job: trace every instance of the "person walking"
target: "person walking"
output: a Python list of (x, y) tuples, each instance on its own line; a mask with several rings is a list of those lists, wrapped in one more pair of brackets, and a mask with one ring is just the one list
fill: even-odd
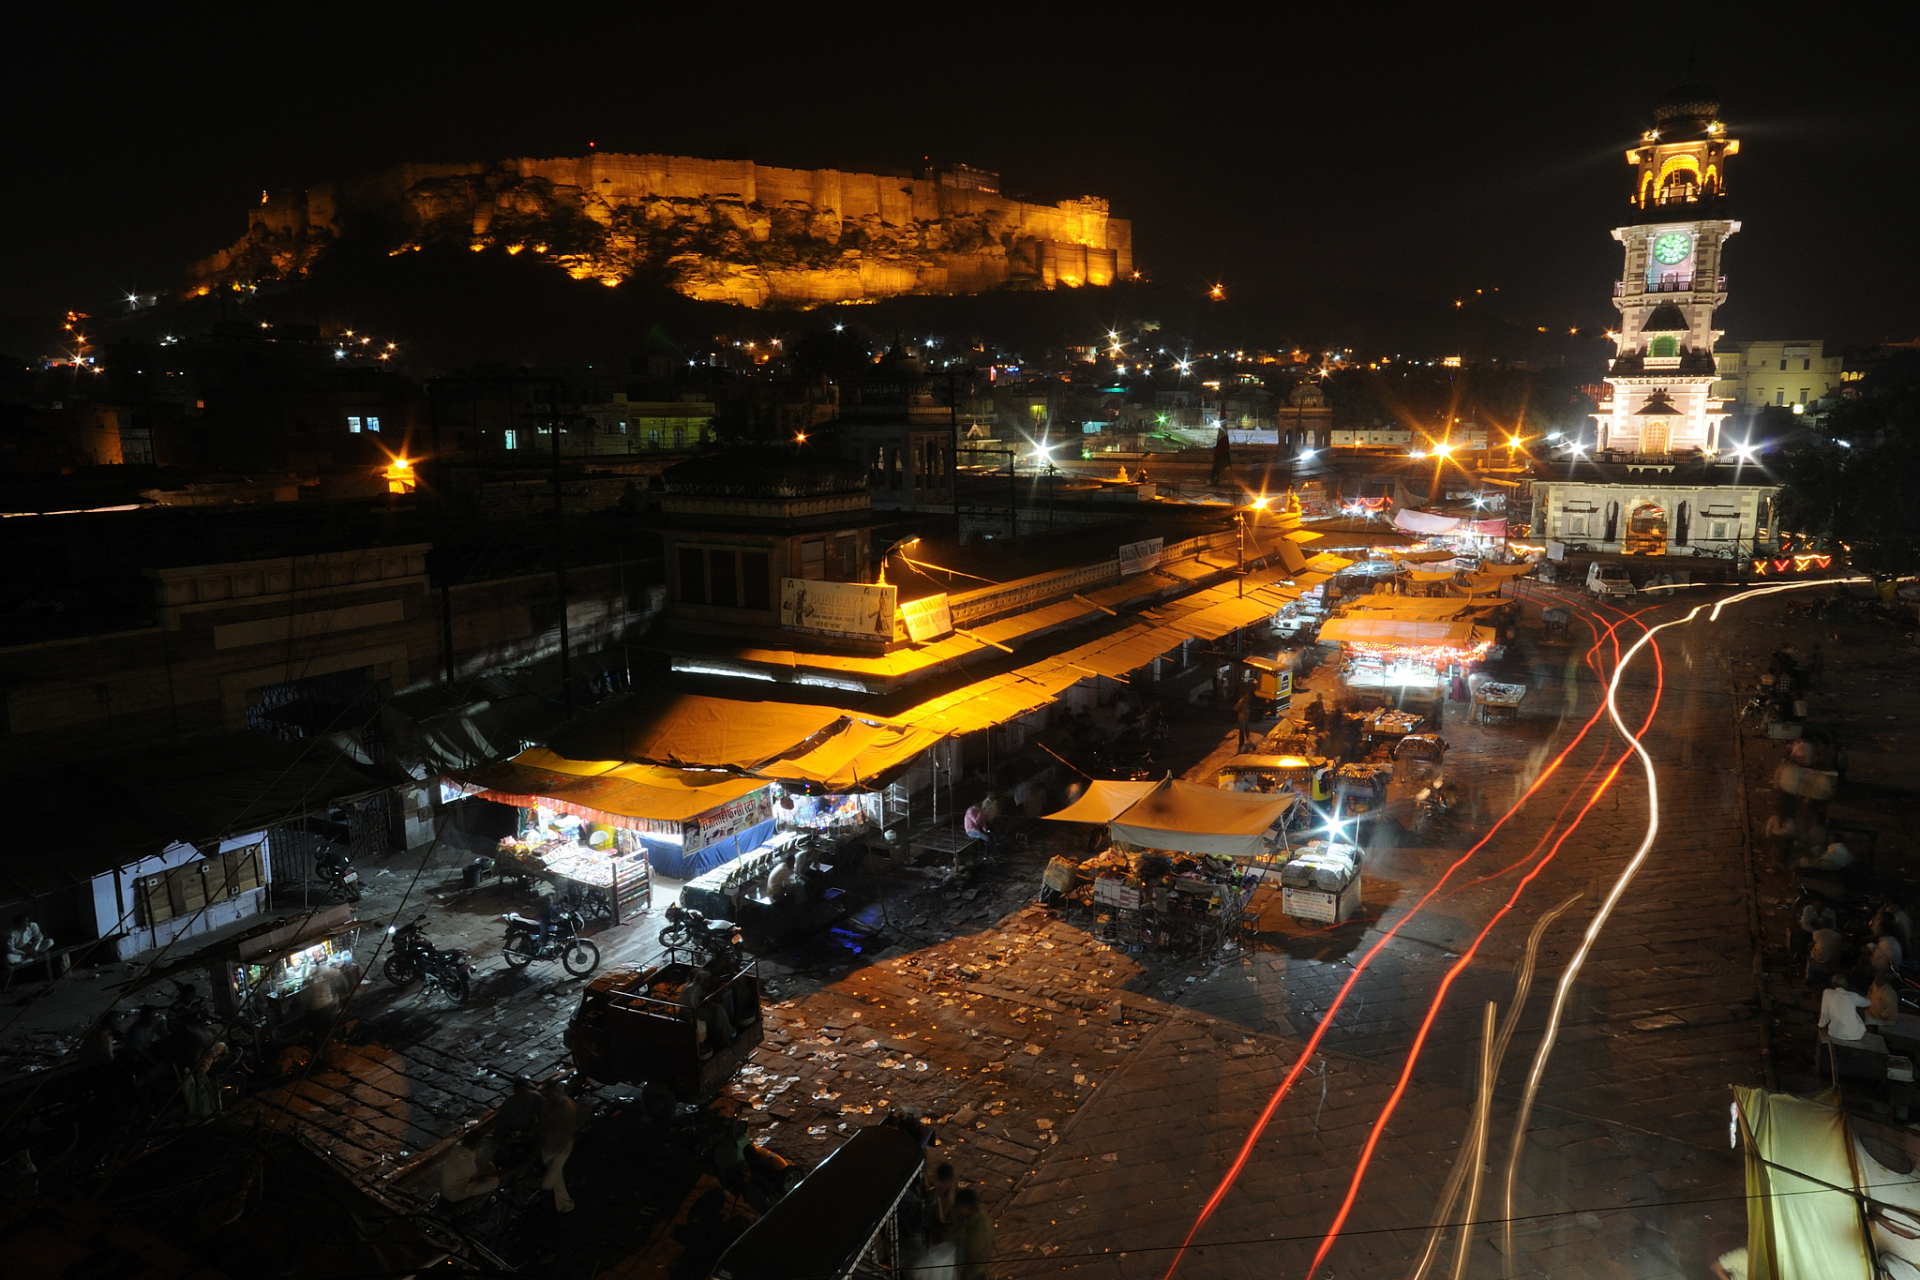
[(564, 1180), (564, 1168), (573, 1148), (578, 1121), (578, 1106), (567, 1093), (563, 1082), (557, 1078), (548, 1082), (543, 1092), (543, 1106), (538, 1128), (539, 1153), (547, 1168), (540, 1187), (553, 1191), (555, 1211), (559, 1213), (569, 1213), (576, 1207)]
[(989, 1280), (993, 1256), (995, 1227), (991, 1219), (979, 1205), (977, 1194), (972, 1188), (963, 1188), (955, 1194), (950, 1239), (957, 1245), (958, 1263), (958, 1280)]

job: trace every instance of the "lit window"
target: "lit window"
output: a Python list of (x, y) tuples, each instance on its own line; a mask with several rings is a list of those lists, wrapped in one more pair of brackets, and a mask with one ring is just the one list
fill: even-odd
[(652, 427), (647, 430), (647, 443), (649, 447), (658, 448), (661, 441), (661, 434), (658, 427)]
[(350, 433), (360, 433), (362, 429), (362, 419), (357, 416), (347, 416), (347, 422), (348, 428)]
[(370, 416), (365, 419), (367, 431), (377, 433), (380, 431), (380, 419), (376, 416)]
[(509, 450), (516, 449), (518, 444), (517, 437), (517, 431), (512, 429), (504, 430), (504, 447)]

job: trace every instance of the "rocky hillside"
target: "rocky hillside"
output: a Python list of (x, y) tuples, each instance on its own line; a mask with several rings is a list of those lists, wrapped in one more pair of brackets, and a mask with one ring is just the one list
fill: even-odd
[(245, 237), (194, 267), (197, 288), (287, 280), (307, 273), (319, 257), (347, 237), (379, 237), (394, 256), (451, 243), (481, 254), (531, 255), (578, 279), (613, 286), (641, 276), (691, 298), (759, 307), (869, 301), (906, 294), (943, 295), (1110, 284), (1133, 277), (1131, 224), (1110, 216), (1106, 200), (1090, 197), (1045, 206), (1009, 199), (973, 180), (963, 187), (945, 179), (782, 169), (737, 162), (648, 155), (595, 154), (580, 158), (511, 160), (489, 165), (406, 165), (357, 179), (269, 197), (253, 210)]

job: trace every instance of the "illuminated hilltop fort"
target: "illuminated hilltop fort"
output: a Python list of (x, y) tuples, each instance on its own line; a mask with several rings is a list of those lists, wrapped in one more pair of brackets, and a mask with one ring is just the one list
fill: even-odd
[(774, 168), (751, 163), (653, 155), (594, 154), (576, 158), (510, 160), (492, 164), (404, 165), (356, 179), (263, 197), (240, 241), (195, 266), (196, 283), (204, 287), (286, 279), (304, 273), (337, 240), (364, 227), (394, 237), (393, 254), (454, 242), (480, 253), (531, 254), (579, 278), (614, 285), (641, 274), (695, 299), (759, 306), (868, 301), (901, 294), (962, 294), (1004, 289), (1104, 286), (1133, 275), (1131, 224), (1109, 216), (1107, 201), (1092, 196), (1042, 206), (1004, 197), (995, 174), (959, 165), (915, 177)]

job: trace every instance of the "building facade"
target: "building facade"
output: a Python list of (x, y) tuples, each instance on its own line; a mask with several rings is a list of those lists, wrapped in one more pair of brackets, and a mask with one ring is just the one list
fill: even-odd
[(1577, 549), (1641, 555), (1686, 555), (1739, 559), (1758, 546), (1771, 546), (1777, 485), (1753, 482), (1758, 470), (1751, 466), (1687, 463), (1640, 466), (1576, 461), (1557, 476), (1533, 480), (1531, 531), (1536, 538), (1558, 541)]
[(1749, 415), (1768, 406), (1790, 407), (1811, 405), (1827, 395), (1836, 394), (1842, 383), (1843, 356), (1825, 354), (1823, 341), (1814, 339), (1757, 341), (1731, 344), (1728, 349), (1715, 353), (1720, 380), (1715, 384), (1714, 395), (1728, 401), (1738, 413)]
[(1596, 415), (1598, 448), (1604, 452), (1649, 455), (1696, 453), (1712, 456), (1721, 451), (1720, 431), (1729, 409), (1716, 394), (1714, 311), (1727, 299), (1722, 260), (1725, 243), (1741, 226), (1725, 215), (1726, 164), (1740, 148), (1719, 118), (1718, 94), (1708, 86), (1693, 84), (1670, 91), (1655, 109), (1656, 124), (1626, 156), (1637, 172), (1630, 221), (1611, 233), (1623, 248), (1623, 271), (1613, 293), (1621, 318), (1609, 373), (1610, 399)]

